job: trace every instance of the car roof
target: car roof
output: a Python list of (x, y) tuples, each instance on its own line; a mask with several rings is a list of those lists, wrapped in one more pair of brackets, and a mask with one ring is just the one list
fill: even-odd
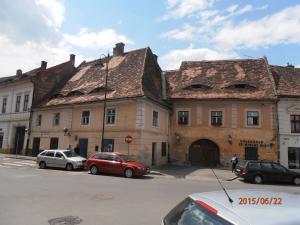
[(70, 151), (72, 150), (64, 149), (47, 149), (42, 152), (49, 151), (58, 151), (61, 152)]
[[(218, 215), (226, 219), (234, 224), (244, 225), (244, 224), (267, 225), (293, 225), (299, 224), (300, 218), (300, 195), (283, 192), (278, 192), (263, 190), (244, 189), (240, 190), (226, 190), (233, 201), (232, 205), (229, 201), (224, 191), (209, 192), (203, 193), (198, 193), (188, 196), (194, 200), (201, 200), (218, 211)], [(278, 205), (248, 204), (240, 204), (240, 198), (278, 198), (282, 198), (282, 204)]]

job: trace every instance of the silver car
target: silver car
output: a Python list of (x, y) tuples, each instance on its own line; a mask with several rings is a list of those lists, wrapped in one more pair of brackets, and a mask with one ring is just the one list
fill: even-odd
[(230, 202), (224, 191), (201, 193), (191, 195), (180, 203), (166, 215), (162, 222), (162, 225), (251, 225), (300, 225), (300, 195), (278, 192), (259, 190), (228, 190), (228, 195), (233, 202)]
[(87, 159), (77, 155), (73, 152), (69, 150), (44, 150), (44, 151), (40, 153), (37, 157), (37, 163), (41, 169), (43, 169), (47, 167), (51, 167), (64, 168), (69, 171), (73, 170), (74, 169), (83, 169), (85, 165), (86, 160)]

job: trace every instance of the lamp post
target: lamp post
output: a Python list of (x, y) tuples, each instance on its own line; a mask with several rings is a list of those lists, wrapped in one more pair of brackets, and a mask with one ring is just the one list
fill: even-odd
[[(102, 133), (101, 142), (101, 152), (104, 152), (104, 139), (105, 125), (106, 109), (107, 93), (107, 85), (108, 71), (109, 57), (109, 52), (107, 56), (106, 57), (103, 53), (103, 55), (106, 59), (106, 60), (105, 64), (106, 62), (105, 77), (105, 82), (104, 97), (103, 114)], [(101, 61), (101, 58), (100, 59)]]

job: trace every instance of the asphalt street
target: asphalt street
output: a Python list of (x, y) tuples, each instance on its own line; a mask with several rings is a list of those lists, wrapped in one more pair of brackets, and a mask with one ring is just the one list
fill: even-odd
[[(94, 176), (82, 171), (75, 171), (69, 172), (62, 170), (48, 169), (44, 170), (38, 169), (34, 161), (3, 158), (0, 157), (0, 225), (48, 225), (67, 224), (69, 223), (59, 223), (57, 218), (66, 217), (70, 219), (76, 219), (78, 223), (71, 223), (69, 224), (95, 225), (159, 225), (163, 217), (168, 211), (189, 194), (197, 192), (212, 191), (221, 189), (216, 180), (212, 178), (198, 181), (182, 179), (173, 179), (150, 175), (137, 179), (128, 179), (117, 176), (100, 175)], [(292, 185), (255, 185), (242, 182), (238, 180), (223, 182), (223, 185), (228, 189), (243, 189), (256, 188), (290, 192), (300, 194), (300, 188)]]

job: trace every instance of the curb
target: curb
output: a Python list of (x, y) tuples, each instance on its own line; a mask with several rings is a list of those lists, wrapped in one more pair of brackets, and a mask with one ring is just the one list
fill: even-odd
[(150, 171), (150, 174), (155, 175), (164, 175), (164, 174), (158, 171)]
[(18, 159), (27, 160), (36, 161), (36, 159), (34, 158), (30, 158), (19, 156), (11, 156), (5, 155), (4, 158), (9, 158)]

